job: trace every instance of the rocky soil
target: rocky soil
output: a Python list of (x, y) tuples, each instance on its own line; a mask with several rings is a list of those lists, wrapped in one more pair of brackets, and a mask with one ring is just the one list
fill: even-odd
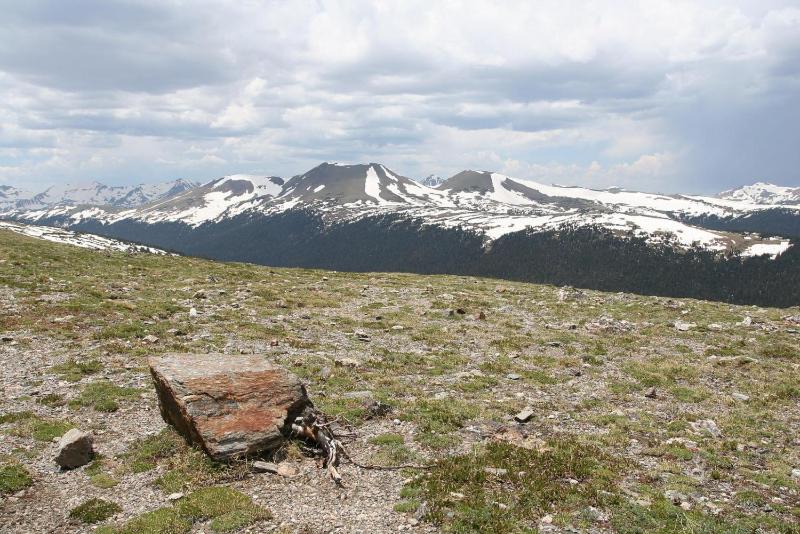
[[(800, 310), (762, 308), (571, 289), (466, 277), (342, 273), (218, 263), (189, 258), (88, 251), (0, 231), (0, 532), (123, 532), (131, 520), (162, 507), (169, 508), (200, 487), (223, 486), (238, 490), (272, 513), (232, 529), (238, 532), (357, 532), (508, 531), (530, 529), (555, 532), (720, 531), (799, 532), (800, 510)], [(255, 473), (249, 465), (216, 465), (175, 438), (161, 418), (145, 360), (167, 352), (255, 354), (291, 370), (303, 379), (316, 406), (332, 417), (350, 455), (361, 464), (392, 466), (405, 463), (437, 465), (450, 457), (482, 474), (464, 488), (448, 469), (365, 470), (345, 461), (340, 470), (345, 484), (340, 489), (296, 442), (268, 460), (282, 466), (280, 473)], [(609, 473), (565, 476), (557, 481), (571, 497), (552, 503), (526, 483), (537, 461), (555, 461), (561, 443), (581, 443)], [(90, 465), (62, 472), (54, 462), (58, 438), (73, 426), (92, 433), (99, 457)], [(527, 465), (504, 467), (480, 463), (494, 443), (538, 453)], [(86, 523), (69, 512), (93, 497), (116, 503), (121, 510), (95, 523)], [(191, 532), (219, 531), (211, 520), (193, 520)], [(595, 475), (604, 485), (592, 486)]]

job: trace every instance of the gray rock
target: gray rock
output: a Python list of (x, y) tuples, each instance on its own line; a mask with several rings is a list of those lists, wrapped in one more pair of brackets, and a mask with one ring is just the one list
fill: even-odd
[(71, 429), (62, 436), (58, 442), (58, 450), (54, 461), (61, 467), (65, 469), (73, 469), (87, 464), (91, 460), (93, 453), (93, 437), (90, 433), (82, 431), (78, 429)]
[(520, 380), (521, 378), (522, 377), (518, 374), (514, 373), (509, 373), (508, 372), (507, 377), (509, 380)]
[(259, 473), (263, 473), (278, 474), (278, 465), (274, 463), (270, 462), (260, 461), (256, 461), (251, 464), (251, 469), (255, 472)]
[(751, 398), (749, 396), (738, 392), (733, 392), (731, 395), (732, 398), (739, 401), (747, 401)]
[(534, 412), (531, 407), (527, 407), (514, 416), (514, 420), (520, 423), (524, 423), (530, 420), (534, 416)]
[(695, 432), (702, 433), (707, 433), (716, 438), (721, 436), (721, 432), (714, 420), (709, 419), (704, 420), (700, 420), (696, 421), (690, 423), (690, 425)]
[(657, 391), (655, 387), (652, 387), (646, 391), (644, 395), (645, 397), (650, 398), (656, 398), (657, 396)]

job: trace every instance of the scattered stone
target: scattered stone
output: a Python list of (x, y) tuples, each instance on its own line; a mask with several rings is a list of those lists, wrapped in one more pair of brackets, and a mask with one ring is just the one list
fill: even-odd
[(489, 467), (485, 467), (484, 472), (493, 476), (501, 477), (506, 475), (508, 471), (506, 470), (508, 469)]
[(198, 313), (196, 309), (193, 306), (189, 311), (189, 315), (192, 319), (193, 318), (197, 317)]
[(6, 335), (2, 335), (4, 336), (0, 337), (0, 341), (5, 342), (10, 342), (14, 341), (14, 338), (12, 336)]
[(252, 463), (250, 468), (255, 472), (259, 473), (263, 473), (278, 474), (278, 465), (274, 463), (259, 460)]
[(479, 320), (486, 320), (486, 315), (484, 311), (480, 311), (476, 318)]
[(93, 453), (93, 438), (90, 433), (74, 428), (65, 433), (58, 441), (58, 450), (54, 461), (61, 467), (65, 469), (73, 469), (87, 464), (91, 460)]
[(715, 422), (715, 421), (709, 419), (695, 421), (690, 423), (690, 425), (695, 432), (701, 433), (705, 432), (716, 438), (720, 437), (722, 433)]
[(327, 276), (323, 276), (322, 279), (322, 281), (328, 281), (329, 279)]
[(651, 387), (646, 391), (644, 395), (646, 398), (650, 398), (652, 399), (657, 398), (657, 391), (655, 387)]
[(287, 303), (283, 300), (281, 299), (276, 302), (276, 307), (284, 309), (289, 307), (288, 306)]
[(297, 470), (287, 462), (281, 462), (277, 467), (277, 474), (283, 477), (289, 478), (293, 477), (297, 474)]
[(177, 493), (171, 493), (171, 494), (167, 496), (167, 500), (172, 501), (176, 501), (184, 497), (184, 493), (180, 492), (175, 492)]
[(635, 324), (626, 320), (618, 320), (606, 315), (604, 315), (594, 321), (589, 322), (585, 324), (585, 328), (590, 331), (596, 331), (620, 333), (630, 331), (636, 328)]
[(514, 373), (509, 373), (505, 376), (510, 380), (520, 380), (521, 378), (522, 377), (518, 374)]
[(674, 324), (674, 328), (679, 331), (687, 331), (697, 326), (696, 323), (689, 323), (678, 320)]
[(363, 332), (355, 332), (355, 336), (357, 340), (364, 342), (368, 342), (372, 339), (370, 335)]
[(280, 445), (291, 423), (310, 403), (304, 387), (296, 376), (256, 355), (190, 354), (172, 354), (160, 357), (154, 357), (149, 360), (150, 369), (155, 385), (162, 417), (190, 442), (198, 445), (215, 460), (227, 460), (273, 449)]
[(196, 299), (206, 299), (207, 297), (206, 292), (203, 290), (198, 290), (198, 291), (194, 293), (193, 298)]
[(157, 343), (160, 339), (156, 336), (152, 334), (148, 335), (143, 338), (143, 342), (152, 344)]
[(741, 322), (739, 323), (743, 326), (751, 326), (753, 321), (751, 316), (745, 316)]
[(531, 407), (527, 407), (514, 416), (515, 421), (519, 423), (526, 423), (534, 416), (534, 412)]
[(334, 361), (335, 366), (354, 368), (358, 367), (362, 364), (356, 359), (344, 357), (346, 358), (336, 358)]
[(791, 478), (795, 480), (800, 481), (800, 468), (796, 468), (791, 470)]
[(737, 392), (733, 392), (731, 395), (732, 398), (739, 401), (747, 401), (751, 399), (748, 395)]
[(800, 315), (792, 315), (788, 316), (784, 316), (782, 319), (787, 322), (800, 325)]
[(394, 325), (393, 327), (392, 325), (392, 330), (398, 331), (403, 330), (404, 330), (404, 326), (400, 325)]
[(462, 315), (466, 314), (466, 310), (462, 308), (457, 308), (455, 311), (457, 314)]
[(270, 346), (275, 347), (276, 347), (280, 344), (279, 343), (278, 339), (274, 338), (270, 341)]

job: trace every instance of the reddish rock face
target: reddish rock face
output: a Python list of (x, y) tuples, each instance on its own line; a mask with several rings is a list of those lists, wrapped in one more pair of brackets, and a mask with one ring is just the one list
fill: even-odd
[(303, 386), (295, 375), (257, 355), (189, 354), (171, 354), (166, 356), (150, 358), (149, 363), (159, 400), (162, 417), (189, 441), (198, 445), (215, 460), (226, 460), (256, 454), (279, 446), (291, 423), (310, 402)]

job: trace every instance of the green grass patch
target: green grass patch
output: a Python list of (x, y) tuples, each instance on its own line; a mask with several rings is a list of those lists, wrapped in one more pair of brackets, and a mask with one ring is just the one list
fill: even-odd
[(52, 367), (51, 371), (57, 374), (63, 379), (72, 382), (77, 382), (86, 376), (98, 373), (103, 367), (102, 363), (97, 359), (83, 360), (78, 360), (71, 358), (63, 363)]
[(15, 493), (23, 489), (32, 485), (32, 478), (28, 471), (23, 466), (16, 464), (5, 464), (0, 466), (0, 494)]
[(118, 386), (107, 380), (100, 380), (89, 383), (85, 386), (78, 397), (70, 401), (70, 406), (76, 408), (90, 406), (96, 410), (102, 412), (113, 412), (119, 410), (118, 400), (125, 398), (130, 398), (138, 396), (142, 390), (135, 388), (124, 387)]
[[(546, 449), (532, 450), (498, 442), (489, 444), (484, 451), (442, 459), (420, 479), (411, 483), (410, 487), (419, 490), (417, 499), (427, 501), (430, 510), (426, 519), (446, 529), (456, 532), (482, 532), (505, 533), (524, 531), (526, 525), (532, 525), (544, 514), (556, 512), (568, 513), (589, 506), (605, 507), (615, 489), (621, 463), (592, 446), (581, 444), (569, 437), (550, 440)], [(488, 472), (486, 468), (505, 470), (498, 472)]]
[(156, 467), (158, 461), (172, 456), (178, 452), (183, 440), (175, 432), (170, 429), (165, 429), (158, 434), (141, 439), (131, 444), (130, 448), (123, 456), (127, 469), (135, 473), (139, 473), (148, 471)]
[(22, 437), (31, 437), (39, 441), (48, 442), (56, 438), (61, 436), (75, 425), (69, 422), (43, 418), (28, 411), (16, 412), (0, 416), (0, 424), (10, 422), (15, 424), (10, 433)]
[(122, 510), (120, 506), (116, 503), (97, 498), (93, 498), (72, 509), (69, 514), (69, 517), (87, 524), (92, 524), (104, 521)]

